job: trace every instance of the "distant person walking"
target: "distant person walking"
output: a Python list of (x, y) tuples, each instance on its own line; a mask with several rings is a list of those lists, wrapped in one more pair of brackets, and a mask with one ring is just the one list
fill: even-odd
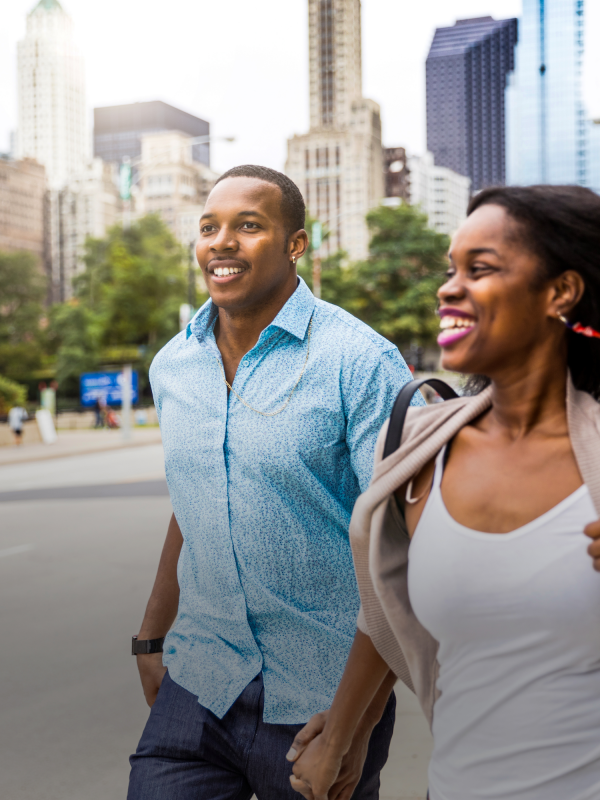
[(28, 414), (25, 408), (18, 406), (14, 406), (9, 410), (8, 419), (8, 424), (12, 431), (14, 439), (14, 443), (18, 446), (22, 444), (23, 424), (28, 418)]
[(95, 428), (100, 428), (104, 427), (105, 423), (106, 406), (106, 402), (102, 396), (97, 397), (94, 406), (95, 416)]
[[(249, 800), (253, 793), (261, 800), (294, 800), (297, 796), (290, 784), (291, 765), (284, 758), (297, 732), (314, 713), (330, 706), (356, 631), (359, 600), (347, 530), (354, 502), (370, 482), (376, 437), (400, 388), (412, 378), (397, 348), (343, 310), (316, 299), (296, 273), (296, 262), (307, 250), (304, 203), (298, 187), (281, 173), (251, 165), (226, 172), (211, 192), (201, 219), (197, 255), (211, 297), (188, 325), (155, 357), (150, 375), (165, 451), (166, 472), (174, 511), (153, 590), (134, 649), (147, 702), (153, 708), (132, 763), (128, 800)], [(394, 722), (393, 679), (383, 682), (362, 721), (361, 731), (345, 762), (344, 786), (356, 787), (355, 800), (377, 800), (380, 771), (386, 760)]]

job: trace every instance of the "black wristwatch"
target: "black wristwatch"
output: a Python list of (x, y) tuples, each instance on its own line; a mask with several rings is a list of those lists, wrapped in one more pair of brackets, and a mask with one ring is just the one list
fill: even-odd
[(132, 637), (132, 649), (131, 651), (132, 655), (161, 653), (163, 651), (164, 637), (162, 638), (147, 640), (139, 640), (137, 634)]

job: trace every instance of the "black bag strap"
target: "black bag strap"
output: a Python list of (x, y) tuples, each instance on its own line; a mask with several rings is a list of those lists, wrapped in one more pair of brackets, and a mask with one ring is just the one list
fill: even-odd
[(400, 391), (393, 406), (383, 452), (383, 458), (385, 459), (399, 448), (401, 441), (404, 424), (407, 412), (414, 394), (425, 384), (431, 386), (445, 401), (460, 396), (448, 384), (437, 378), (428, 378), (423, 380), (412, 381), (405, 385)]

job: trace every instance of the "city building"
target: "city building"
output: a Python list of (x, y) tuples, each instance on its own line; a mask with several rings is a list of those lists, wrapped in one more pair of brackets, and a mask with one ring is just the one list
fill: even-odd
[(517, 19), (495, 20), (490, 16), (474, 19), (458, 20), (454, 26), (436, 29), (426, 63), (427, 148), (431, 152), (438, 167), (445, 167), (470, 178), (472, 191), (476, 192), (488, 186), (505, 184), (506, 175), (505, 110), (505, 90), (509, 73), (514, 69), (514, 52), (517, 39)]
[(409, 202), (410, 196), (410, 181), (409, 172), (407, 164), (407, 156), (405, 148), (401, 147), (383, 148), (384, 177), (385, 185), (385, 198), (399, 198), (405, 202)]
[(441, 233), (452, 235), (466, 219), (466, 214), (471, 192), (471, 179), (459, 174), (449, 168), (435, 164), (433, 154), (428, 152), (423, 156), (413, 156), (408, 158), (408, 168), (410, 172), (410, 204), (421, 208), (428, 218), (429, 227)]
[(574, 184), (587, 185), (586, 139), (589, 128), (582, 97), (582, 80), (584, 0), (524, 0), (516, 57), (516, 64), (507, 89), (507, 183), (519, 185), (544, 184)]
[(11, 251), (24, 250), (33, 253), (42, 267), (44, 259), (44, 218), (46, 183), (45, 167), (30, 159), (18, 161), (7, 158), (0, 158), (0, 251)]
[[(208, 122), (161, 101), (149, 101), (94, 109), (94, 155), (108, 162), (120, 163), (126, 159), (134, 160), (140, 157), (142, 153), (141, 141), (143, 134), (170, 131), (179, 131), (191, 137), (210, 136), (210, 126)], [(207, 142), (194, 145), (192, 151), (193, 160), (210, 167), (210, 144)]]
[(86, 122), (85, 88), (83, 60), (75, 47), (72, 20), (56, 0), (41, 0), (27, 16), (25, 39), (18, 43), (18, 118), (17, 155), (19, 159), (32, 158), (45, 167), (48, 185), (51, 190), (60, 190), (71, 178), (80, 173), (89, 158), (88, 136)]
[(199, 231), (199, 220), (207, 198), (219, 175), (203, 163), (194, 160), (193, 153), (192, 137), (177, 131), (160, 133), (148, 133), (141, 136), (141, 156), (133, 190), (135, 215), (159, 214), (179, 241), (187, 246), (196, 241)]
[(361, 0), (308, 0), (309, 27), (310, 129), (307, 134), (293, 136), (288, 142), (288, 153), (285, 170), (302, 192), (310, 214), (321, 221), (331, 232), (322, 249), (325, 255), (341, 249), (353, 260), (368, 256), (369, 235), (365, 220), (366, 213), (380, 202), (385, 193), (382, 154), (380, 108), (376, 102), (362, 97), (361, 29)]
[(121, 203), (118, 192), (114, 165), (107, 164), (98, 158), (94, 158), (79, 176), (71, 181), (58, 193), (59, 247), (58, 258), (59, 264), (60, 292), (59, 299), (64, 300), (69, 298), (73, 291), (73, 279), (86, 268), (84, 262), (85, 242), (88, 237), (103, 238), (109, 228), (118, 222), (120, 218)]

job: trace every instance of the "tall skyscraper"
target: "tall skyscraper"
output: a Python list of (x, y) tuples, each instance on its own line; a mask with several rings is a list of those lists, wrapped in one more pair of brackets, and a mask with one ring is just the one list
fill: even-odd
[[(142, 150), (141, 139), (144, 134), (171, 131), (178, 131), (191, 137), (210, 136), (210, 124), (204, 120), (161, 101), (149, 101), (94, 109), (94, 155), (108, 162), (121, 162), (125, 156), (133, 159), (141, 156)], [(208, 142), (194, 145), (192, 149), (193, 159), (210, 167), (210, 146)]]
[(474, 193), (487, 186), (504, 184), (506, 168), (505, 143), (505, 91), (508, 74), (514, 69), (514, 51), (517, 40), (517, 19), (495, 20), (490, 16), (474, 19), (458, 20), (454, 26), (436, 29), (426, 64), (427, 149), (434, 155), (435, 165), (448, 168), (471, 179), (471, 189)]
[(18, 45), (18, 123), (17, 154), (19, 158), (33, 158), (45, 167), (50, 189), (57, 190), (82, 171), (89, 156), (88, 140), (86, 126), (85, 87), (83, 62), (74, 44), (72, 20), (57, 0), (40, 0), (27, 17), (26, 36)]
[(288, 156), (285, 171), (301, 189), (311, 215), (319, 219), (332, 232), (323, 249), (331, 253), (339, 249), (346, 251), (352, 259), (364, 258), (368, 253), (369, 235), (365, 221), (365, 214), (384, 197), (384, 189), (380, 108), (374, 101), (362, 97), (361, 30), (361, 0), (308, 0), (309, 24), (310, 129), (307, 134), (297, 135), (288, 140)]
[(587, 185), (586, 135), (589, 130), (582, 98), (581, 76), (582, 72), (584, 5), (583, 0), (524, 0), (516, 58), (516, 67), (507, 90), (507, 122), (508, 144), (507, 179), (509, 183), (522, 185), (542, 183)]

